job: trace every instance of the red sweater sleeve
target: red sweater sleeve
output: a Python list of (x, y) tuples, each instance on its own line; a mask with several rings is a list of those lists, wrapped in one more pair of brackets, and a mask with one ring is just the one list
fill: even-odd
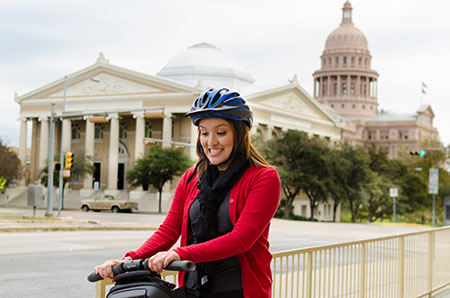
[(161, 251), (167, 251), (175, 244), (180, 236), (183, 216), (183, 211), (186, 198), (186, 181), (193, 170), (188, 170), (180, 180), (175, 191), (172, 203), (168, 213), (162, 224), (158, 228), (153, 235), (146, 240), (137, 250), (127, 252), (124, 256), (129, 256), (133, 259), (139, 259), (148, 258)]
[(182, 260), (191, 260), (196, 263), (213, 261), (244, 253), (249, 250), (260, 237), (267, 237), (267, 235), (262, 235), (268, 226), (277, 208), (280, 197), (280, 179), (276, 170), (268, 167), (262, 169), (253, 177), (248, 181), (241, 181), (240, 187), (247, 190), (241, 191), (240, 189), (238, 196), (248, 196), (246, 197), (233, 198), (230, 194), (230, 200), (244, 200), (245, 204), (231, 232), (219, 237), (203, 243), (188, 246), (180, 247), (175, 250), (179, 255)]

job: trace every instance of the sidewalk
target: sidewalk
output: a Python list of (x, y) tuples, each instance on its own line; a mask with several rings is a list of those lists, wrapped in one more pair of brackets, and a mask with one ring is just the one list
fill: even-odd
[[(33, 232), (69, 231), (83, 231), (106, 230), (132, 230), (136, 231), (143, 230), (156, 230), (160, 222), (153, 222), (148, 224), (128, 222), (106, 222), (93, 219), (79, 218), (74, 218), (70, 216), (60, 217), (45, 217), (46, 210), (37, 208), (35, 217), (34, 218), (31, 209), (16, 210), (0, 209), (0, 233)], [(56, 215), (57, 211), (53, 214)]]

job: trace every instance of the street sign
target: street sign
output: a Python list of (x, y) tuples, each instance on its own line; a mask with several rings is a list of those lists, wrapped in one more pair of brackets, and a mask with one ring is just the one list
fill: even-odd
[(390, 197), (398, 197), (398, 188), (389, 188)]
[(64, 169), (63, 172), (63, 178), (70, 178), (71, 171), (67, 169)]
[(437, 168), (430, 168), (429, 171), (429, 194), (438, 194), (438, 182), (439, 172)]

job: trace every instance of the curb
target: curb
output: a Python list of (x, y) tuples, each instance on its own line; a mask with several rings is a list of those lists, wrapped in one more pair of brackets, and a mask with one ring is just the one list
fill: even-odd
[(49, 232), (72, 231), (153, 231), (158, 228), (154, 226), (117, 226), (113, 225), (109, 226), (56, 226), (44, 226), (36, 225), (34, 226), (0, 226), (0, 233), (18, 233), (41, 232)]

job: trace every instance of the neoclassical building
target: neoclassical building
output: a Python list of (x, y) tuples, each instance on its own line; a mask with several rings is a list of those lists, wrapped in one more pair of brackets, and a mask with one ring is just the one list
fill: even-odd
[[(185, 151), (195, 160), (194, 146), (197, 136), (196, 129), (184, 115), (189, 109), (194, 99), (207, 88), (225, 86), (239, 90), (250, 103), (254, 111), (255, 124), (251, 133), (260, 135), (265, 139), (278, 137), (283, 130), (296, 129), (334, 141), (340, 141), (342, 127), (326, 109), (309, 95), (298, 83), (295, 78), (280, 85), (265, 86), (259, 84), (233, 59), (211, 44), (201, 43), (188, 48), (172, 59), (155, 75), (145, 74), (113, 65), (101, 53), (94, 64), (23, 95), (16, 96), (15, 100), (20, 106), (21, 128), (19, 150), (20, 160), (25, 161), (28, 134), (32, 134), (30, 174), (32, 182), (37, 180), (42, 169), (47, 165), (49, 154), (50, 105), (55, 102), (56, 112), (54, 152), (58, 153), (62, 141), (64, 151), (89, 156), (96, 170), (94, 174), (81, 179), (72, 176), (71, 188), (80, 191), (80, 196), (90, 196), (94, 191), (95, 184), (103, 191), (115, 194), (126, 191), (133, 191), (126, 183), (125, 172), (133, 167), (135, 160), (145, 154), (152, 142), (145, 142), (151, 138), (163, 141), (163, 146), (174, 146)], [(64, 125), (58, 117), (62, 114), (64, 98), (64, 81), (66, 86)], [(27, 132), (27, 121), (32, 123), (32, 130)], [(62, 125), (64, 129), (64, 140), (60, 138)]]
[(355, 144), (363, 146), (374, 143), (383, 148), (391, 158), (397, 157), (398, 150), (402, 147), (408, 148), (419, 147), (421, 140), (438, 138), (438, 131), (433, 125), (434, 113), (429, 105), (420, 106), (415, 114), (405, 114), (384, 111), (378, 107), (377, 90), (378, 73), (370, 67), (372, 57), (369, 50), (367, 39), (363, 33), (354, 26), (352, 19), (352, 7), (349, 1), (345, 1), (342, 11), (342, 21), (339, 27), (331, 32), (326, 40), (325, 47), (321, 57), (321, 68), (314, 72), (314, 87), (313, 94), (314, 98), (334, 111), (336, 119), (344, 129), (343, 138)]

